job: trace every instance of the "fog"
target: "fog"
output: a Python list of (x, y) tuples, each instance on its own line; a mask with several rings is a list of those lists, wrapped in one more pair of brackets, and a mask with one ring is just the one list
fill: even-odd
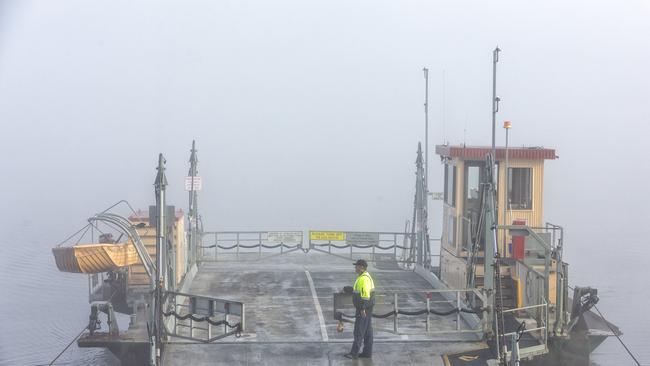
[[(187, 195), (183, 188), (192, 140), (196, 140), (203, 186), (198, 203), (207, 230), (401, 230), (412, 212), (416, 144), (424, 139), (424, 66), (430, 69), (430, 190), (441, 191), (443, 173), (433, 146), (439, 143), (489, 145), (491, 130), (492, 50), (498, 45), (502, 50), (498, 66), (497, 93), (502, 100), (497, 118), (497, 144), (505, 142), (501, 121), (511, 120), (510, 146), (542, 146), (555, 148), (560, 159), (546, 163), (544, 218), (567, 227), (566, 256), (576, 280), (599, 282), (593, 265), (620, 267), (607, 261), (620, 250), (648, 264), (650, 252), (644, 240), (650, 235), (648, 142), (650, 126), (650, 1), (414, 1), (255, 1), (0, 1), (0, 178), (3, 231), (12, 237), (27, 225), (55, 244), (82, 225), (88, 217), (122, 198), (143, 209), (154, 202), (153, 185), (158, 152), (166, 156), (170, 203), (187, 210)], [(642, 282), (632, 267), (622, 278), (625, 293), (634, 293)], [(431, 201), (432, 236), (439, 235), (441, 201)]]

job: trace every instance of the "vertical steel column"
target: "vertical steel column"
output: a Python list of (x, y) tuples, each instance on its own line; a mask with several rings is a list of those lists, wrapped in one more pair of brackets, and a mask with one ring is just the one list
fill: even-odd
[(428, 156), (429, 158), (428, 149), (428, 139), (429, 135), (428, 128), (428, 95), (429, 89), (428, 84), (429, 80), (428, 75), (428, 68), (423, 68), (424, 75), (425, 81), (425, 101), (424, 105), (425, 119), (425, 186), (427, 190), (426, 194), (428, 194), (428, 176), (429, 178), (428, 171)]
[(492, 154), (496, 161), (496, 146), (495, 142), (496, 124), (496, 114), (498, 111), (500, 98), (496, 96), (496, 77), (498, 58), (499, 52), (501, 51), (497, 46), (493, 52), (493, 72), (492, 105)]
[(190, 257), (189, 262), (190, 266), (197, 261), (198, 248), (198, 210), (197, 206), (198, 200), (198, 194), (194, 186), (194, 180), (198, 173), (197, 166), (198, 160), (196, 155), (197, 151), (195, 147), (195, 142), (193, 139), (190, 160), (190, 168), (188, 174), (191, 178), (191, 182), (189, 194), (189, 213), (188, 211), (190, 230), (189, 229), (190, 235), (188, 253)]
[(156, 245), (156, 283), (154, 308), (155, 342), (155, 348), (154, 359), (155, 365), (159, 365), (162, 349), (163, 323), (163, 307), (162, 300), (164, 287), (165, 265), (165, 252), (166, 248), (165, 241), (166, 236), (165, 213), (165, 193), (167, 182), (164, 171), (165, 160), (162, 154), (159, 154), (159, 158), (155, 183), (156, 199), (156, 210), (158, 215), (156, 229), (156, 236), (157, 240)]

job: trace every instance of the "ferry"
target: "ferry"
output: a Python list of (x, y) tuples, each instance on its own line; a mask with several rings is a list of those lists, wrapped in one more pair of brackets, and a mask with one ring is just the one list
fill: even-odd
[[(428, 138), (424, 150), (417, 144), (413, 208), (404, 227), (380, 232), (335, 230), (323, 222), (323, 227), (305, 229), (288, 227), (249, 231), (206, 231), (198, 206), (200, 192), (204, 192), (198, 169), (198, 153), (193, 141), (188, 174), (184, 177), (188, 200), (187, 212), (167, 203), (166, 161), (160, 153), (155, 180), (155, 205), (137, 210), (124, 200), (88, 218), (87, 225), (52, 249), (58, 270), (88, 275), (89, 312), (87, 329), (76, 340), (79, 347), (102, 347), (111, 351), (124, 365), (357, 365), (588, 365), (590, 353), (608, 337), (622, 335), (618, 328), (593, 311), (599, 299), (596, 287), (570, 286), (569, 265), (562, 253), (566, 245), (563, 225), (544, 220), (544, 165), (558, 158), (554, 149), (534, 146), (509, 148), (496, 146), (494, 135), (498, 102), (493, 82), (492, 146), (438, 145), (434, 149), (441, 162), (440, 177), (445, 190), (436, 196), (442, 213), (442, 233), (438, 238), (430, 235), (428, 214), (432, 194), (428, 187)], [(353, 309), (351, 295), (342, 290), (356, 279), (352, 262), (365, 259), (375, 282), (376, 303), (373, 315), (375, 345), (372, 359), (349, 360), (343, 357), (352, 344)], [(130, 320), (126, 330), (119, 327), (118, 314), (127, 314)], [(498, 57), (498, 47), (493, 56), (494, 76)]]

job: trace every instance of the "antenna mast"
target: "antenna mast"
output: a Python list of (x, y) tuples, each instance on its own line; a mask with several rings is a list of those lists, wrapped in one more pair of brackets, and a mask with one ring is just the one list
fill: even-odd
[[(492, 102), (493, 106), (492, 111), (492, 148), (493, 162), (496, 162), (496, 146), (495, 142), (496, 126), (496, 114), (498, 111), (500, 98), (496, 96), (496, 75), (498, 59), (499, 52), (501, 51), (498, 46), (497, 46), (493, 52), (493, 89)], [(492, 168), (494, 169), (494, 165)]]
[(428, 180), (429, 176), (428, 171), (428, 160), (429, 156), (428, 151), (428, 139), (429, 135), (428, 130), (428, 89), (429, 91), (428, 84), (428, 68), (423, 68), (425, 83), (425, 100), (424, 104), (425, 120), (425, 186), (426, 190), (425, 194), (428, 195), (429, 191), (428, 190)]

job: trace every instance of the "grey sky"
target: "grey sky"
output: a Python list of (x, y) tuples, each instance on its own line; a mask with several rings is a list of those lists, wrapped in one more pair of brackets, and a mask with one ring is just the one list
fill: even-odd
[[(189, 1), (179, 2), (139, 1), (21, 1), (0, 1), (0, 165), (4, 168), (2, 202), (18, 212), (31, 212), (37, 207), (49, 213), (65, 211), (56, 218), (67, 225), (123, 197), (143, 208), (153, 200), (152, 185), (157, 152), (167, 155), (171, 196), (177, 206), (187, 206), (182, 184), (192, 137), (197, 139), (205, 187), (200, 200), (208, 228), (214, 229), (263, 228), (400, 229), (412, 206), (415, 149), (423, 134), (423, 65), (431, 70), (431, 144), (446, 140), (452, 143), (489, 144), (490, 135), (491, 51), (498, 44), (503, 50), (499, 64), (498, 93), (503, 101), (498, 120), (513, 120), (512, 145), (543, 145), (557, 148), (561, 160), (548, 163), (546, 218), (576, 224), (595, 197), (613, 210), (631, 211), (634, 224), (648, 220), (645, 186), (650, 175), (645, 151), (650, 119), (650, 1), (441, 2), (418, 1), (310, 2)], [(435, 189), (441, 181), (438, 160), (431, 155), (431, 179)], [(445, 121), (443, 130), (442, 78), (445, 73)], [(608, 212), (607, 218), (627, 221)]]
[[(299, 230), (322, 229), (399, 231), (412, 213), (416, 143), (424, 139), (422, 67), (430, 68), (431, 190), (441, 191), (442, 171), (432, 146), (441, 142), (489, 145), (491, 126), (491, 56), (497, 43), (502, 49), (498, 74), (498, 93), (502, 100), (497, 142), (503, 144), (502, 120), (512, 120), (511, 145), (540, 145), (556, 148), (560, 159), (546, 163), (545, 219), (566, 227), (564, 259), (570, 263), (569, 283), (599, 287), (602, 311), (626, 333), (626, 340), (643, 360), (650, 360), (647, 349), (650, 320), (644, 307), (649, 301), (646, 276), (637, 275), (650, 261), (649, 165), (650, 107), (650, 0), (588, 1), (266, 1), (0, 0), (0, 219), (4, 241), (0, 246), (0, 266), (19, 285), (3, 289), (0, 315), (20, 312), (19, 319), (31, 319), (52, 334), (71, 326), (71, 319), (86, 320), (85, 278), (69, 279), (56, 271), (48, 249), (85, 224), (85, 218), (123, 198), (143, 209), (154, 201), (153, 184), (158, 152), (166, 154), (171, 204), (187, 209), (187, 196), (182, 187), (192, 139), (197, 139), (204, 189), (199, 197), (206, 230)], [(0, 338), (0, 352), (11, 343), (14, 355), (32, 352), (33, 327), (22, 326)], [(613, 339), (598, 350), (603, 365), (628, 358)], [(34, 318), (34, 309), (44, 300), (57, 311), (57, 320)], [(431, 203), (432, 236), (440, 235), (441, 200)], [(59, 346), (55, 337), (48, 337), (36, 358), (46, 361)], [(67, 344), (70, 335), (57, 340)]]

